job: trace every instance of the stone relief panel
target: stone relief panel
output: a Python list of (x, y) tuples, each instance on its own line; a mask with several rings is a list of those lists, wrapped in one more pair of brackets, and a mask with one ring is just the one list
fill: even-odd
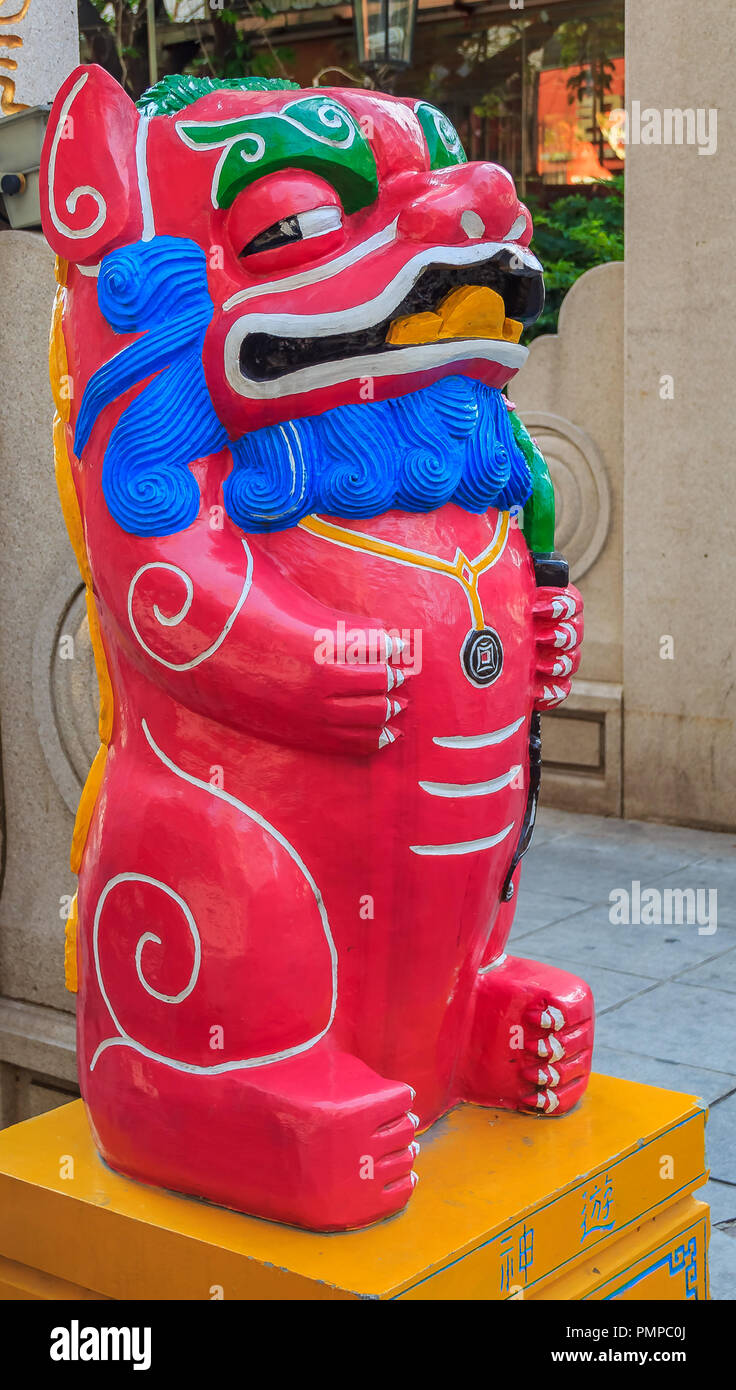
[[(50, 654), (54, 647), (55, 625), (80, 582), (62, 518), (55, 486), (51, 426), (53, 406), (46, 367), (50, 316), (55, 290), (53, 256), (43, 237), (29, 231), (5, 230), (0, 235), (0, 284), (13, 290), (5, 296), (0, 351), (3, 393), (0, 403), (0, 536), (0, 708), (6, 828), (6, 863), (0, 903), (0, 1010), (8, 1000), (27, 1001), (28, 1006), (55, 1018), (57, 1011), (68, 1021), (75, 1002), (63, 986), (64, 912), (76, 885), (69, 864), (69, 847), (79, 783), (69, 777), (67, 756), (58, 760), (67, 770), (65, 796), (51, 773), (39, 733), (38, 696), (42, 686), (37, 679), (34, 697), (34, 645), (51, 590), (64, 578), (46, 646), (45, 708), (50, 704)], [(33, 1070), (37, 1063), (28, 1059), (33, 1036), (18, 1037), (11, 1046), (0, 1022), (0, 1061)], [(49, 1077), (62, 1075), (51, 1055), (40, 1069)], [(78, 769), (81, 762), (78, 748), (73, 757)], [(1, 12), (19, 8), (15, 0)]]
[(546, 715), (542, 721), (545, 768), (542, 781), (542, 800), (548, 804), (579, 811), (620, 816), (622, 804), (623, 617), (622, 493), (623, 489), (623, 262), (597, 266), (579, 278), (563, 302), (557, 332), (534, 340), (527, 363), (513, 385), (513, 394), (523, 419), (547, 459), (556, 493), (556, 546), (568, 558), (572, 581), (579, 585), (585, 601), (586, 636), (581, 666), (565, 709)]
[(548, 463), (555, 490), (556, 506), (556, 546), (569, 561), (571, 580), (576, 582), (588, 571), (599, 557), (609, 531), (611, 512), (610, 490), (602, 457), (595, 443), (587, 433), (562, 416), (527, 409), (524, 413), (524, 423), (537, 442)]
[(72, 566), (59, 577), (42, 608), (35, 636), (33, 658), (33, 700), (40, 740), (50, 773), (69, 809), (75, 813), (83, 785), (99, 744), (97, 729), (98, 709), (98, 689), (85, 603), (84, 587), (76, 567)]

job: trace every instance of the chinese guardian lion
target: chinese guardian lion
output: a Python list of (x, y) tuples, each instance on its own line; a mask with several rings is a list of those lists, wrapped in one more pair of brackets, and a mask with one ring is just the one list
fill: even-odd
[(580, 1100), (589, 1076), (594, 1011), (588, 986), (563, 971), (505, 954), (523, 854), (531, 837), (539, 778), (539, 713), (564, 699), (579, 660), (583, 604), (553, 546), (553, 499), (546, 465), (502, 391), (527, 356), (518, 338), (543, 308), (542, 268), (530, 249), (531, 219), (502, 167), (467, 161), (453, 125), (431, 104), (354, 89), (300, 89), (285, 81), (164, 78), (135, 105), (106, 72), (93, 65), (72, 72), (51, 110), (41, 172), (44, 232), (59, 260), (52, 347), (57, 476), (68, 527), (83, 574), (100, 686), (100, 748), (81, 799), (71, 852), (80, 887), (67, 932), (67, 973), (79, 990), (78, 1037), (81, 1087), (100, 1154), (119, 1173), (271, 1219), (323, 1231), (359, 1227), (401, 1211), (413, 1193), (416, 1135), (461, 1100), (561, 1117)]

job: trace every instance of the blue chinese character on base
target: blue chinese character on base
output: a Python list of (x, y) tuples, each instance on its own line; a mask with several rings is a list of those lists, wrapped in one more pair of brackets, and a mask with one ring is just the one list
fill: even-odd
[[(499, 1247), (500, 1267), (500, 1293), (510, 1293), (513, 1287), (512, 1281), (517, 1271), (519, 1279), (523, 1277), (525, 1286), (528, 1281), (528, 1272), (534, 1261), (534, 1229), (524, 1224), (520, 1230), (506, 1232), (500, 1239)], [(515, 1270), (515, 1251), (516, 1252), (516, 1272)]]
[(609, 1232), (615, 1225), (613, 1185), (607, 1172), (603, 1178), (599, 1177), (583, 1192), (583, 1201), (581, 1225), (582, 1232), (581, 1243), (593, 1232)]
[(523, 1229), (519, 1236), (519, 1248), (518, 1253), (519, 1273), (524, 1275), (525, 1284), (528, 1279), (528, 1271), (532, 1265), (534, 1256), (533, 1252), (534, 1248), (534, 1232), (533, 1228), (527, 1229), (525, 1223)]
[(501, 1292), (509, 1292), (514, 1274), (513, 1241), (512, 1233), (506, 1233), (501, 1239), (499, 1254), (501, 1261), (501, 1279), (500, 1286)]

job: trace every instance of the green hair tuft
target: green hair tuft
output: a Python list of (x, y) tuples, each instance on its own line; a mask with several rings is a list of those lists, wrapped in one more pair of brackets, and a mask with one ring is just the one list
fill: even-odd
[(299, 84), (289, 80), (254, 77), (223, 79), (176, 74), (165, 76), (145, 91), (136, 103), (137, 109), (146, 117), (172, 114), (186, 108), (202, 97), (216, 91), (229, 90), (248, 92), (299, 89)]

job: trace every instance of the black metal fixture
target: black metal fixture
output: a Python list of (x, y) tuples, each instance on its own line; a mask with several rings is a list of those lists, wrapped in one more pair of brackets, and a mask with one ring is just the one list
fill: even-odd
[(358, 64), (367, 73), (371, 74), (400, 71), (411, 66), (418, 0), (354, 0), (354, 13)]

